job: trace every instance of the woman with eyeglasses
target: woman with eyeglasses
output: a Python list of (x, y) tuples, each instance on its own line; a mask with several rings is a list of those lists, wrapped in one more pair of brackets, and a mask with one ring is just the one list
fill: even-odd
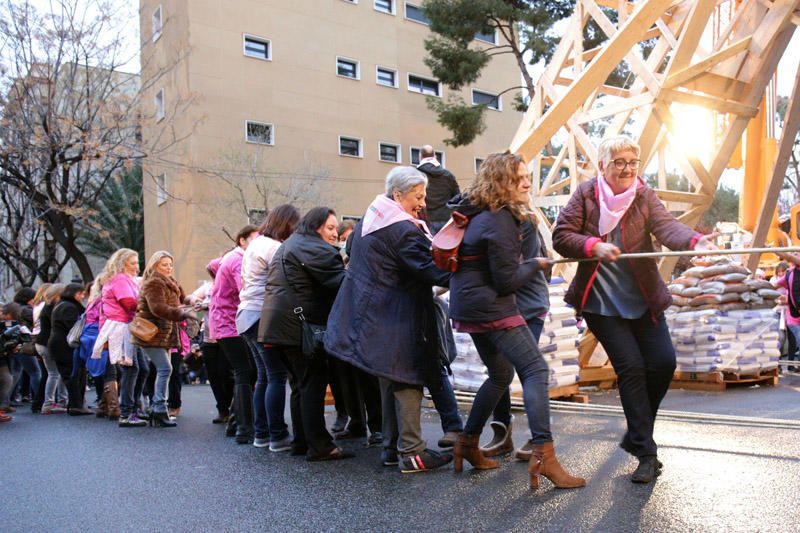
[(603, 140), (598, 149), (600, 173), (597, 178), (581, 183), (559, 215), (553, 233), (553, 248), (564, 257), (596, 257), (598, 262), (581, 262), (564, 300), (574, 307), (577, 315), (581, 316), (607, 352), (617, 374), (621, 401), (627, 423), (627, 431), (620, 444), (623, 449), (638, 458), (639, 464), (630, 480), (636, 483), (650, 483), (660, 472), (662, 465), (657, 456), (657, 446), (653, 439), (654, 423), (659, 406), (669, 387), (676, 365), (675, 354), (663, 312), (671, 303), (671, 298), (654, 259), (617, 259), (621, 253), (654, 252), (653, 238), (671, 250), (696, 250), (716, 248), (713, 243), (714, 234), (704, 236), (678, 221), (637, 174), (641, 166), (639, 145), (625, 135)]

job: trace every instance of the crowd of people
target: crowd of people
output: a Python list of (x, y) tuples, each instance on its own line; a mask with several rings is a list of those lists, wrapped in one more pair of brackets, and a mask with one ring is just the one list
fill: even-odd
[[(236, 234), (234, 248), (207, 263), (208, 281), (188, 295), (174, 277), (174, 258), (167, 250), (151, 254), (139, 278), (139, 255), (126, 248), (111, 255), (99, 276), (90, 284), (47, 284), (18, 292), (14, 302), (3, 307), (5, 353), (0, 361), (0, 413), (8, 420), (12, 393), (22, 372), (28, 374), (34, 412), (93, 415), (115, 421), (120, 428), (175, 428), (180, 422), (181, 379), (175, 369), (198, 353), (218, 411), (214, 419), (236, 443), (302, 456), (309, 461), (343, 460), (355, 455), (340, 444), (351, 439), (382, 448), (381, 463), (407, 473), (433, 470), (453, 462), (456, 473), (463, 470), (465, 461), (475, 469), (499, 468), (498, 456), (510, 453), (528, 463), (531, 488), (538, 488), (542, 476), (560, 488), (581, 488), (587, 481), (560, 466), (550, 425), (548, 392), (549, 368), (537, 346), (549, 304), (547, 286), (551, 262), (530, 207), (531, 178), (525, 159), (508, 152), (488, 155), (471, 187), (463, 192), (426, 145), (420, 167), (395, 166), (385, 178), (385, 190), (376, 196), (358, 223), (340, 222), (334, 210), (320, 205), (303, 214), (290, 204), (271, 209), (261, 227), (247, 225)], [(628, 137), (612, 137), (599, 145), (600, 175), (580, 185), (554, 224), (553, 247), (563, 257), (593, 257), (599, 261), (581, 263), (566, 298), (603, 344), (616, 370), (628, 429), (619, 445), (639, 460), (631, 480), (647, 484), (663, 469), (653, 436), (655, 418), (675, 367), (675, 355), (663, 317), (670, 298), (653, 259), (616, 260), (621, 252), (653, 251), (653, 237), (672, 250), (712, 248), (712, 240), (677, 221), (639, 177), (639, 147)], [(452, 329), (471, 335), (488, 374), (464, 423), (455, 398), (448, 367), (454, 355)], [(431, 256), (432, 231), (441, 230), (453, 209), (468, 219), (455, 272), (438, 269)], [(512, 437), (509, 387), (516, 371), (521, 383), (529, 435), (516, 450)], [(435, 448), (423, 439), (420, 418), (424, 387), (428, 389), (441, 421), (442, 435)], [(337, 417), (329, 429), (325, 417), (326, 388), (331, 387)], [(94, 410), (87, 409), (85, 394), (90, 376), (99, 399)], [(10, 339), (16, 323), (30, 327), (32, 337)], [(494, 436), (482, 445), (478, 440), (490, 418)], [(284, 418), (288, 383), (290, 421)], [(449, 307), (439, 296), (449, 289)]]

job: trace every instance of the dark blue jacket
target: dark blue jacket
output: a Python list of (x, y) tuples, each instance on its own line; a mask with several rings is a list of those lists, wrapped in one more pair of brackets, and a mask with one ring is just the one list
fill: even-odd
[(397, 382), (415, 385), (433, 384), (439, 381), (440, 364), (432, 286), (448, 286), (451, 275), (436, 268), (432, 261), (429, 240), (418, 226), (409, 221), (401, 221), (362, 237), (360, 222), (354, 229), (347, 272), (330, 314), (325, 339), (325, 348), (328, 353), (371, 374)]
[[(548, 311), (550, 306), (548, 287), (548, 276), (545, 271), (541, 270), (533, 276), (530, 282), (525, 284), (517, 290), (516, 297), (518, 309), (526, 321), (539, 317)], [(521, 246), (521, 258), (526, 259), (538, 257), (548, 257), (548, 253), (537, 226), (530, 219), (522, 222), (520, 226), (522, 235)]]
[(521, 261), (521, 246), (522, 236), (519, 222), (508, 209), (503, 208), (496, 211), (482, 210), (463, 203), (456, 210), (470, 217), (458, 254), (472, 258), (461, 262), (451, 281), (450, 316), (453, 320), (482, 323), (494, 321), (519, 314), (515, 293), (542, 272), (537, 261), (531, 259)]

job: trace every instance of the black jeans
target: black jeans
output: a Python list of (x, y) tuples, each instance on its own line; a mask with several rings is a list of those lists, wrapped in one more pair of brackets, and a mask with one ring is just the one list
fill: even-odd
[(231, 403), (233, 395), (233, 387), (234, 381), (231, 367), (217, 343), (203, 343), (201, 347), (202, 356), (211, 388), (216, 401), (216, 406), (218, 411), (224, 413), (228, 413)]
[(239, 385), (247, 384), (253, 386), (255, 374), (254, 367), (254, 363), (249, 349), (243, 338), (238, 336), (218, 340), (218, 343), (224, 356), (233, 370), (234, 384)]
[(293, 445), (295, 449), (307, 448), (309, 457), (319, 457), (327, 455), (335, 448), (331, 435), (327, 430), (324, 415), (324, 404), (327, 385), (327, 355), (323, 354), (310, 357), (303, 355), (298, 347), (279, 347), (281, 358), (288, 371), (291, 391), (290, 404), (294, 438)]
[(339, 380), (340, 392), (346, 411), (350, 418), (347, 428), (351, 433), (365, 435), (368, 427), (371, 434), (382, 431), (381, 394), (377, 378), (348, 363), (331, 357), (328, 362), (335, 367), (335, 372)]
[[(508, 427), (511, 423), (511, 413), (510, 390), (508, 390), (501, 398), (494, 410), (493, 415), (493, 420), (501, 422)], [(540, 338), (544, 325), (544, 321), (539, 318), (533, 318), (527, 321), (528, 326), (531, 331), (538, 346)]]
[(80, 409), (84, 407), (84, 403), (87, 378), (87, 372), (85, 368), (73, 368), (72, 362), (62, 361), (56, 361), (60, 375), (67, 389), (68, 395), (68, 408), (73, 409)]
[(637, 319), (625, 319), (618, 317), (610, 317), (589, 313), (583, 314), (588, 326), (606, 351), (617, 375), (621, 401), (627, 423), (627, 432), (620, 445), (632, 455), (639, 457), (657, 454), (657, 446), (653, 439), (654, 425), (658, 409), (670, 385), (676, 366), (676, 357), (663, 312), (654, 322), (649, 312)]
[(182, 380), (180, 373), (180, 369), (183, 358), (179, 352), (171, 352), (170, 357), (173, 370), (168, 383), (168, 394), (167, 407), (170, 409), (179, 409), (182, 404), (181, 398)]

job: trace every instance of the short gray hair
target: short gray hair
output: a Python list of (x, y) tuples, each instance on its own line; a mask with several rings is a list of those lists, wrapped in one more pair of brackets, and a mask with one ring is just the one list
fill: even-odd
[(623, 135), (619, 135), (606, 138), (602, 141), (598, 147), (598, 159), (605, 164), (609, 162), (614, 154), (624, 150), (632, 150), (637, 154), (637, 158), (640, 154), (640, 147), (634, 140), (627, 136)]
[(420, 171), (413, 167), (407, 166), (400, 166), (392, 169), (387, 175), (385, 179), (386, 192), (387, 196), (392, 197), (393, 192), (397, 191), (404, 195), (408, 193), (413, 188), (421, 184), (427, 187), (428, 181), (427, 177)]

